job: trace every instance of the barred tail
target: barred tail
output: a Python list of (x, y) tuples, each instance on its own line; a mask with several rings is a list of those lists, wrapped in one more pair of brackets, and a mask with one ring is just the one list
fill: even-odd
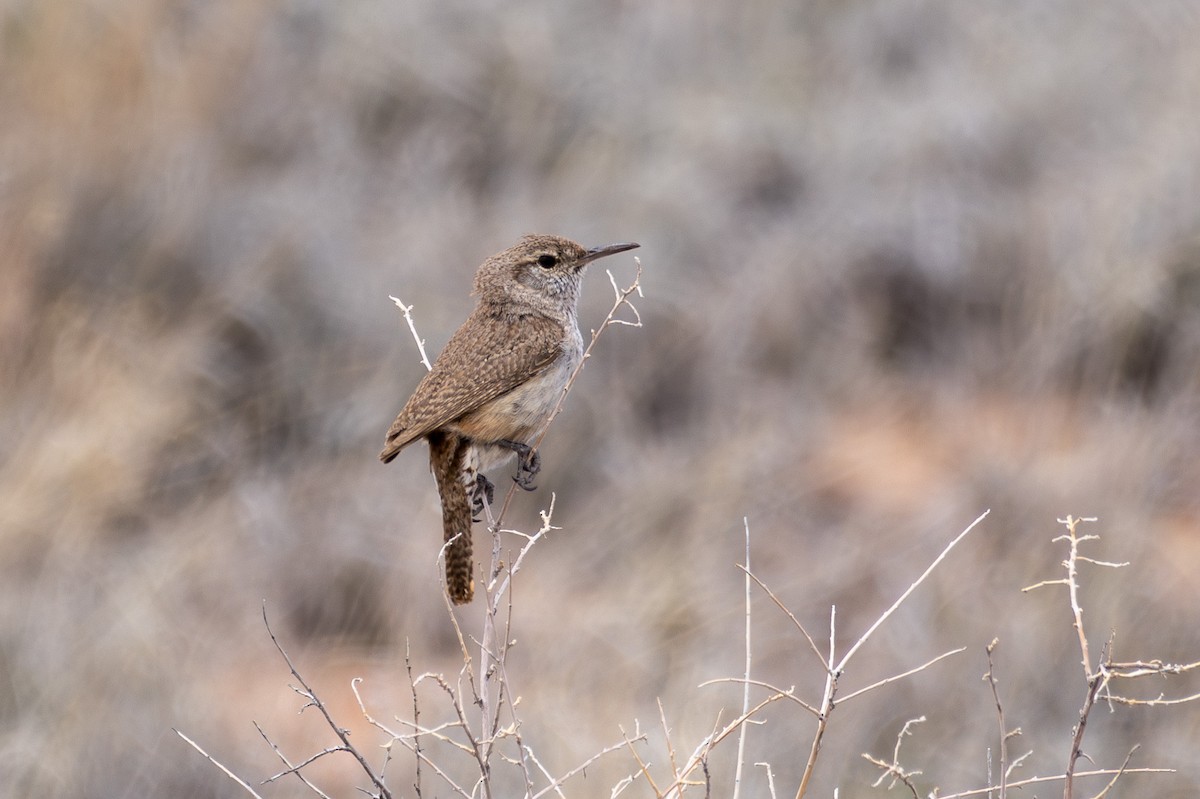
[(448, 595), (456, 605), (472, 602), (474, 588), (472, 550), (472, 519), (470, 502), (462, 478), (463, 463), (469, 444), (458, 436), (438, 433), (429, 436), (431, 464), (442, 503), (444, 541), (451, 542), (445, 549), (446, 586)]

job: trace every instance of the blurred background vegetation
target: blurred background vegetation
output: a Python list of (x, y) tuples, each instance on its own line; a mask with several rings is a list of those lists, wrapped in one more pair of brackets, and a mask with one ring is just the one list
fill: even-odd
[[(375, 460), (385, 429), (423, 372), (390, 293), (411, 303), (432, 355), (469, 311), (473, 268), (525, 232), (559, 233), (589, 244), (641, 242), (644, 329), (609, 331), (546, 442), (539, 492), (519, 497), (509, 521), (532, 530), (554, 491), (560, 531), (536, 549), (520, 575), (510, 676), (522, 698), (525, 738), (557, 774), (666, 709), (677, 746), (689, 749), (741, 704), (737, 686), (696, 688), (702, 680), (741, 673), (742, 516), (750, 517), (756, 572), (816, 635), (836, 603), (841, 633), (851, 642), (983, 508), (993, 514), (868, 647), (846, 685), (862, 686), (960, 645), (967, 653), (847, 706), (827, 735), (814, 795), (881, 796), (862, 751), (886, 756), (904, 719), (928, 716), (904, 750), (927, 789), (982, 786), (996, 727), (982, 649), (998, 635), (997, 674), (1019, 751), (1034, 748), (1020, 775), (1062, 773), (1083, 688), (1065, 594), (1019, 588), (1060, 574), (1059, 515), (1098, 515), (1093, 556), (1133, 565), (1084, 575), (1085, 617), (1122, 658), (1197, 659), (1200, 642), (1200, 11), (1187, 2), (873, 0), (727, 3), (200, 2), (7, 0), (0, 9), (0, 684), (0, 777), (12, 796), (244, 796), (170, 731), (178, 726), (252, 782), (278, 765), (249, 722), (257, 719), (296, 758), (333, 742), (298, 700), (261, 624), (262, 600), (298, 666), (370, 749), (347, 685), (357, 675), (378, 717), (407, 713), (406, 641), (416, 669), (455, 673), (462, 664), (437, 586), (438, 504), (422, 447), (385, 468)], [(1194, 796), (1200, 793), (1200, 711), (1186, 707), (1095, 713), (1084, 749), (1101, 765), (1115, 765), (1139, 742), (1133, 765), (1173, 766), (1176, 776), (1128, 778), (1126, 795)], [(819, 700), (821, 670), (787, 623), (759, 594), (755, 614), (758, 675)], [(749, 732), (751, 760), (771, 760), (780, 786), (795, 785), (811, 738), (811, 720), (789, 705)], [(619, 753), (589, 769), (570, 794), (602, 796), (636, 764)], [(585, 335), (612, 302), (606, 277), (594, 268), (580, 309)], [(327, 759), (321, 775), (349, 796), (348, 771)], [(732, 783), (727, 755), (711, 763), (716, 796)], [(628, 283), (632, 258), (604, 262)]]

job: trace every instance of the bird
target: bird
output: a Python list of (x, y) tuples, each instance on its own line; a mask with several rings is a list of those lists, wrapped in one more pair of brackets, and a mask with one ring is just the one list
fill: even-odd
[(621, 243), (589, 248), (561, 236), (530, 234), (507, 249), (485, 260), (476, 272), (473, 283), (477, 306), (450, 339), (388, 430), (379, 459), (388, 464), (405, 448), (422, 437), (429, 443), (430, 465), (442, 505), (447, 593), (454, 604), (470, 603), (474, 594), (471, 523), (494, 498), (494, 486), (483, 473), (517, 457), (516, 484), (526, 490), (534, 490), (533, 480), (540, 470), (540, 457), (532, 445), (545, 430), (571, 376), (583, 359), (583, 344), (577, 321), (577, 306), (586, 266), (592, 261), (639, 247), (638, 243)]

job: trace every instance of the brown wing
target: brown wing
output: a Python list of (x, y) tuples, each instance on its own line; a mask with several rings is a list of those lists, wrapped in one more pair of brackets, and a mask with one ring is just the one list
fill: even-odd
[(478, 308), (454, 334), (388, 431), (380, 458), (385, 463), (390, 462), (404, 447), (428, 433), (518, 386), (547, 367), (561, 352), (562, 330), (560, 324), (544, 317), (536, 316), (508, 319), (491, 315), (483, 308)]

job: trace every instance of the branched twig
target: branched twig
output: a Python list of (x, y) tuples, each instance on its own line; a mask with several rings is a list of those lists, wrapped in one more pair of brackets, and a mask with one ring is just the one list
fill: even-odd
[[(492, 563), (484, 593), (486, 605), (482, 640), (479, 644), (480, 655), (479, 702), (486, 731), (484, 759), (490, 757), (491, 747), (499, 729), (499, 719), (505, 696), (511, 697), (506, 667), (507, 652), (512, 643), (511, 630), (513, 611), (511, 586), (513, 578), (520, 569), (528, 553), (549, 531), (561, 529), (551, 524), (557, 495), (552, 493), (549, 508), (541, 511), (542, 527), (535, 533), (530, 535), (514, 530), (501, 530), (494, 523), (489, 526), (493, 536)], [(507, 703), (512, 714), (512, 727), (520, 756), (518, 761), (525, 779), (528, 792), (532, 792), (532, 779), (525, 756), (528, 751), (520, 737), (520, 724), (511, 701)], [(506, 567), (501, 556), (500, 532), (507, 532), (526, 539), (516, 556)], [(507, 607), (504, 636), (497, 636), (496, 623), (501, 601), (507, 596)], [(493, 677), (498, 679), (497, 694), (494, 700), (490, 689)], [(490, 517), (490, 511), (485, 502), (485, 509)]]
[[(640, 733), (632, 739), (625, 738), (622, 742), (610, 745), (594, 754), (586, 760), (556, 779), (552, 779), (550, 784), (533, 795), (531, 799), (540, 799), (552, 791), (560, 793), (559, 787), (573, 777), (581, 773), (591, 765), (602, 757), (635, 742), (645, 741), (646, 736)], [(550, 779), (550, 775), (546, 773), (547, 778)]]
[[(837, 705), (836, 695), (839, 681), (851, 659), (870, 637), (927, 578), (957, 544), (988, 516), (990, 509), (979, 516), (948, 544), (926, 569), (874, 623), (859, 638), (839, 660), (835, 656), (836, 630), (835, 626), (836, 616), (835, 609), (831, 610), (830, 629), (830, 642), (825, 687), (817, 723), (805, 768), (796, 795), (796, 799), (803, 799), (813, 774), (823, 738), (830, 716)], [(950, 652), (906, 674), (915, 673), (954, 652)], [(867, 688), (868, 690), (891, 681), (890, 678)], [(864, 692), (860, 691), (845, 698), (850, 698)]]
[[(300, 775), (300, 770), (328, 755), (347, 750), (341, 746), (332, 746), (310, 756), (299, 763), (292, 765), (285, 757), (284, 762), (290, 767), (263, 780), (263, 784), (268, 784), (290, 774)], [(272, 741), (264, 735), (263, 737), (282, 759), (283, 757)]]
[[(1079, 554), (1080, 543), (1099, 539), (1097, 535), (1080, 535), (1078, 529), (1081, 522), (1095, 522), (1096, 518), (1077, 518), (1069, 515), (1057, 521), (1067, 527), (1067, 533), (1052, 540), (1068, 542), (1068, 556), (1062, 563), (1067, 577), (1054, 580), (1046, 580), (1022, 589), (1025, 593), (1046, 585), (1065, 585), (1068, 590), (1074, 628), (1077, 634), (1087, 691), (1073, 733), (1066, 771), (1064, 775), (1064, 799), (1073, 799), (1075, 777), (1083, 775), (1075, 771), (1079, 758), (1083, 756), (1082, 745), (1089, 716), (1098, 697), (1112, 704), (1153, 706), (1184, 703), (1200, 699), (1200, 694), (1178, 699), (1165, 699), (1160, 695), (1157, 699), (1141, 700), (1111, 694), (1110, 687), (1112, 679), (1178, 674), (1200, 667), (1200, 662), (1185, 664), (1165, 664), (1158, 660), (1114, 663), (1111, 658), (1113, 637), (1108, 638), (1093, 671), (1087, 635), (1083, 623), (1083, 610), (1080, 598), (1079, 561), (1112, 568), (1125, 567), (1128, 563), (1099, 560)], [(1127, 763), (1117, 772), (1112, 782), (1097, 796), (1103, 796), (1120, 775), (1132, 770), (1126, 769)]]
[[(985, 511), (944, 548), (932, 563), (839, 659), (837, 655), (836, 607), (831, 606), (828, 651), (824, 654), (795, 615), (749, 567), (749, 554), (747, 550), (747, 564), (740, 567), (747, 576), (747, 590), (751, 579), (761, 588), (801, 633), (825, 670), (825, 684), (820, 705), (812, 705), (798, 698), (793, 687), (785, 690), (763, 681), (750, 678), (749, 600), (747, 596), (746, 670), (743, 678), (723, 678), (704, 682), (702, 686), (718, 682), (737, 682), (743, 685), (743, 713), (721, 732), (705, 739), (697, 750), (706, 756), (708, 750), (733, 730), (741, 728), (739, 738), (744, 740), (744, 725), (752, 722), (755, 714), (768, 704), (780, 699), (789, 699), (814, 715), (817, 723), (795, 799), (803, 799), (808, 789), (830, 717), (834, 709), (843, 702), (926, 669), (945, 658), (965, 650), (960, 648), (942, 654), (917, 667), (876, 682), (843, 697), (838, 697), (839, 681), (850, 660), (869, 638), (923, 582), (957, 544), (986, 518), (990, 511)], [(654, 786), (644, 763), (639, 759), (639, 764), (654, 788), (656, 796), (664, 796), (685, 782), (698, 761), (695, 754), (682, 770), (676, 770), (676, 781), (665, 793)], [(770, 696), (754, 708), (746, 708), (749, 686), (763, 687), (772, 692)], [(739, 745), (738, 764), (743, 763), (743, 749)], [(735, 786), (740, 784), (740, 767), (735, 778)], [(745, 522), (748, 549), (749, 522)], [(773, 781), (770, 789), (774, 797)], [(903, 775), (895, 772), (898, 779)]]
[(294, 690), (309, 701), (307, 705), (316, 707), (340, 741), (343, 749), (352, 755), (384, 799), (391, 799), (391, 793), (382, 780), (367, 763), (365, 758), (350, 742), (347, 731), (336, 724), (327, 708), (297, 670), (289, 656), (281, 645), (270, 627), (264, 602), (263, 609), (263, 620), (273, 644), (288, 666), (291, 673), (301, 687)]
[[(763, 708), (785, 696), (781, 693), (776, 693), (763, 700), (721, 728), (702, 739), (679, 772), (678, 778), (662, 792), (655, 789), (657, 797), (679, 796), (682, 789), (688, 785), (692, 774), (711, 750), (746, 723), (755, 723), (754, 718)], [(645, 774), (649, 781), (649, 773)]]
[(871, 787), (877, 787), (891, 775), (892, 780), (888, 787), (888, 791), (899, 781), (907, 787), (915, 799), (920, 799), (918, 791), (911, 779), (923, 773), (919, 770), (904, 770), (899, 763), (899, 754), (903, 739), (907, 735), (911, 735), (910, 729), (913, 725), (924, 722), (926, 718), (923, 716), (906, 721), (897, 736), (892, 759), (890, 763), (874, 757), (867, 753), (863, 753), (862, 757), (882, 769), (884, 773), (873, 783)]
[(548, 509), (540, 511), (542, 526), (532, 535), (509, 529), (501, 531), (525, 538), (525, 542), (508, 568), (499, 570), (504, 575), (502, 579), (497, 575), (488, 586), (488, 591), (494, 593), (497, 597), (501, 597), (508, 591), (513, 576), (519, 571), (526, 556), (535, 544), (552, 531), (563, 529), (552, 524), (552, 520), (556, 501), (556, 494), (552, 493)]
[(308, 762), (314, 760), (316, 756), (301, 764), (292, 764), (257, 722), (253, 722), (256, 729), (264, 740), (272, 749), (287, 768), (286, 772), (281, 772), (263, 781), (263, 785), (270, 782), (287, 773), (294, 773), (299, 780), (322, 799), (331, 799), (327, 795), (305, 777), (299, 769)]
[(1068, 556), (1063, 562), (1067, 576), (1061, 580), (1046, 581), (1027, 587), (1022, 591), (1029, 591), (1044, 585), (1064, 584), (1068, 589), (1074, 627), (1078, 638), (1085, 683), (1087, 688), (1074, 731), (1064, 779), (1064, 799), (1072, 799), (1076, 765), (1082, 753), (1082, 744), (1091, 710), (1099, 693), (1108, 683), (1110, 675), (1107, 665), (1111, 648), (1112, 638), (1106, 643), (1096, 669), (1092, 669), (1088, 640), (1083, 623), (1083, 610), (1079, 595), (1078, 561), (1082, 559), (1093, 564), (1119, 568), (1128, 564), (1106, 562), (1084, 557), (1079, 554), (1079, 546), (1082, 542), (1099, 539), (1094, 535), (1079, 535), (1078, 529), (1080, 522), (1095, 522), (1095, 517), (1077, 518), (1070, 515), (1057, 521), (1067, 527), (1067, 533), (1052, 540), (1068, 542)]
[[(635, 737), (631, 739), (621, 726), (618, 727), (622, 734), (624, 744), (629, 750), (639, 767), (639, 773), (644, 776), (653, 791), (655, 796), (661, 798), (663, 795), (654, 781), (649, 771), (649, 765), (641, 757), (633, 745), (633, 743), (639, 740), (644, 740), (645, 736), (640, 733), (640, 726), (635, 722)], [(631, 784), (632, 779), (628, 780)]]
[[(1067, 534), (1054, 538), (1054, 542), (1065, 540), (1069, 543), (1068, 557), (1062, 563), (1068, 573), (1066, 578), (1045, 581), (1023, 588), (1022, 592), (1028, 592), (1043, 586), (1060, 584), (1068, 587), (1069, 594), (1075, 629), (1079, 640), (1081, 659), (1085, 680), (1090, 682), (1093, 676), (1088, 643), (1082, 619), (1083, 612), (1079, 597), (1079, 588), (1077, 564), (1080, 558), (1078, 551), (1079, 544), (1085, 541), (1099, 539), (1094, 535), (1079, 536), (1076, 531), (1080, 522), (1094, 522), (1098, 520), (1094, 517), (1076, 518), (1069, 515), (1064, 519), (1058, 519), (1059, 523), (1067, 526)], [(1097, 564), (1115, 567), (1127, 566), (1127, 563), (1109, 563), (1097, 561), (1089, 561)]]

